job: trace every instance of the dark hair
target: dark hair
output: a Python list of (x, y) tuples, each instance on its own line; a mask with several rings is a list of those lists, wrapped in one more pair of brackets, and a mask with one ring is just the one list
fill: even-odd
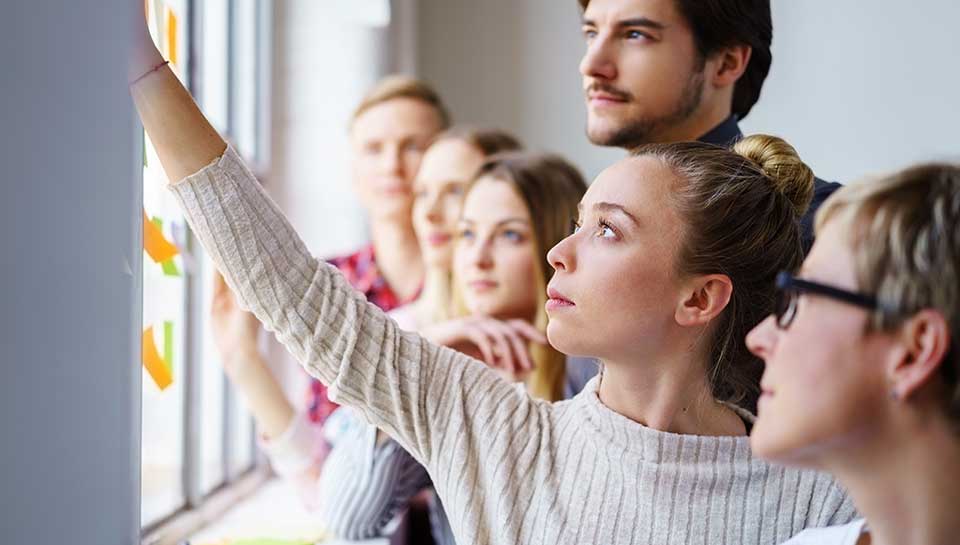
[(658, 158), (676, 174), (678, 183), (670, 195), (684, 225), (676, 266), (681, 275), (724, 274), (734, 284), (731, 298), (713, 328), (709, 377), (715, 398), (754, 411), (759, 393), (759, 383), (763, 368), (762, 362), (748, 350), (745, 341), (747, 333), (773, 311), (776, 274), (782, 270), (796, 270), (802, 261), (800, 219), (812, 199), (814, 178), (811, 169), (801, 161), (794, 148), (780, 138), (764, 135), (754, 135), (737, 142), (731, 150), (699, 142), (656, 144), (639, 147), (633, 155)]
[[(726, 47), (737, 45), (746, 45), (752, 48), (750, 60), (743, 74), (735, 85), (731, 111), (740, 119), (745, 118), (759, 98), (763, 84), (769, 72), (772, 61), (771, 45), (773, 32), (770, 0), (675, 0), (678, 10), (691, 27), (699, 54), (704, 58)], [(591, 0), (578, 0), (582, 9), (586, 9)]]

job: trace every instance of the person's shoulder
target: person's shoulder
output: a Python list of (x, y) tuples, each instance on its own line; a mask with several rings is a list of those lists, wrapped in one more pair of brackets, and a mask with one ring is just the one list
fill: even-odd
[(827, 181), (820, 178), (815, 178), (814, 185), (814, 193), (812, 206), (817, 207), (832, 194), (843, 186), (840, 183), (832, 181)]
[(847, 524), (818, 528), (806, 529), (796, 536), (784, 543), (783, 545), (857, 545), (865, 526), (865, 519), (859, 519)]

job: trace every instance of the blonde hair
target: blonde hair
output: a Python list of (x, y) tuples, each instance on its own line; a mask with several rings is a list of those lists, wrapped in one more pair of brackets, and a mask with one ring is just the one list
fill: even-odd
[(856, 274), (860, 290), (876, 297), (882, 307), (873, 313), (869, 328), (879, 331), (891, 331), (920, 309), (934, 309), (942, 313), (950, 328), (951, 346), (941, 368), (941, 375), (948, 389), (947, 412), (960, 431), (960, 353), (955, 346), (960, 334), (960, 164), (923, 164), (877, 179), (867, 180), (841, 188), (824, 203), (816, 216), (816, 230), (821, 231), (827, 223), (838, 221), (844, 226), (854, 253)]
[[(558, 243), (570, 233), (571, 221), (577, 216), (577, 207), (587, 187), (583, 177), (575, 166), (555, 154), (509, 152), (492, 156), (480, 169), (473, 181), (471, 187), (482, 177), (489, 177), (509, 184), (524, 203), (531, 214), (536, 270), (537, 313), (533, 325), (542, 332), (546, 331), (548, 318), (545, 311), (546, 287), (553, 270), (546, 258), (547, 251)], [(526, 381), (527, 390), (532, 396), (551, 401), (563, 400), (566, 375), (566, 357), (550, 346), (534, 343), (531, 347), (531, 355), (535, 368)], [(468, 315), (461, 293), (454, 293), (461, 315)]]
[(440, 122), (441, 129), (446, 129), (450, 126), (451, 120), (450, 114), (439, 95), (432, 86), (421, 80), (412, 77), (400, 75), (391, 75), (382, 79), (370, 89), (353, 112), (349, 124), (351, 128), (356, 120), (367, 111), (376, 106), (395, 99), (407, 98), (420, 101), (432, 107), (436, 113)]
[[(518, 139), (506, 131), (495, 129), (482, 129), (465, 126), (456, 126), (443, 132), (434, 140), (433, 144), (449, 140), (454, 140), (462, 142), (474, 148), (486, 159), (493, 155), (501, 152), (522, 150), (523, 146)], [(423, 295), (429, 294), (431, 300), (415, 307), (417, 323), (425, 325), (434, 324), (448, 320), (458, 313), (458, 309), (453, 302), (452, 273), (447, 273), (442, 275), (428, 278), (421, 290)]]
[(745, 338), (749, 330), (772, 312), (775, 298), (775, 277), (780, 270), (796, 270), (802, 260), (800, 219), (812, 200), (814, 179), (811, 169), (801, 161), (795, 149), (782, 139), (766, 135), (753, 135), (740, 140), (731, 150), (699, 142), (689, 142), (646, 145), (634, 151), (634, 156), (651, 156), (660, 160), (678, 176), (671, 197), (684, 225), (676, 266), (680, 275), (723, 274), (730, 278), (734, 289), (729, 302), (714, 324), (711, 348), (711, 362), (708, 373), (715, 398), (754, 411), (759, 393), (759, 380), (763, 370), (762, 362), (746, 348)]

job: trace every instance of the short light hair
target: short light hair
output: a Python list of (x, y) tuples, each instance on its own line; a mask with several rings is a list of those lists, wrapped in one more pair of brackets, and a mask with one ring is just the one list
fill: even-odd
[(434, 88), (424, 81), (412, 77), (400, 75), (391, 75), (382, 79), (368, 91), (354, 111), (350, 119), (350, 127), (365, 112), (376, 106), (395, 99), (405, 98), (421, 101), (434, 109), (440, 122), (440, 129), (444, 130), (450, 127), (451, 117), (447, 108)]
[(834, 221), (841, 221), (855, 255), (855, 269), (860, 291), (875, 296), (883, 307), (874, 313), (870, 325), (873, 331), (889, 331), (920, 310), (933, 309), (944, 315), (950, 330), (951, 346), (941, 368), (949, 393), (948, 412), (960, 431), (960, 351), (956, 348), (960, 335), (960, 164), (923, 164), (877, 179), (870, 179), (842, 188), (827, 200), (816, 215), (816, 227), (818, 231)]

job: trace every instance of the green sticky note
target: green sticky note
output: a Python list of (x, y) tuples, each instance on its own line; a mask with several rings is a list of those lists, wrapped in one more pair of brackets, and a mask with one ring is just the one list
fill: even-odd
[(181, 274), (175, 263), (174, 259), (170, 259), (161, 263), (161, 265), (163, 272), (166, 276), (170, 276), (177, 277), (181, 276)]
[[(167, 276), (179, 277), (181, 274), (173, 258), (171, 258), (161, 263), (161, 267), (164, 274)], [(162, 231), (163, 225), (163, 221), (158, 217), (154, 216), (151, 220), (153, 224), (157, 226), (158, 230)]]
[(173, 321), (166, 321), (163, 323), (164, 331), (164, 340), (163, 357), (164, 363), (168, 366), (172, 377), (173, 367), (173, 345), (174, 341), (173, 330)]

